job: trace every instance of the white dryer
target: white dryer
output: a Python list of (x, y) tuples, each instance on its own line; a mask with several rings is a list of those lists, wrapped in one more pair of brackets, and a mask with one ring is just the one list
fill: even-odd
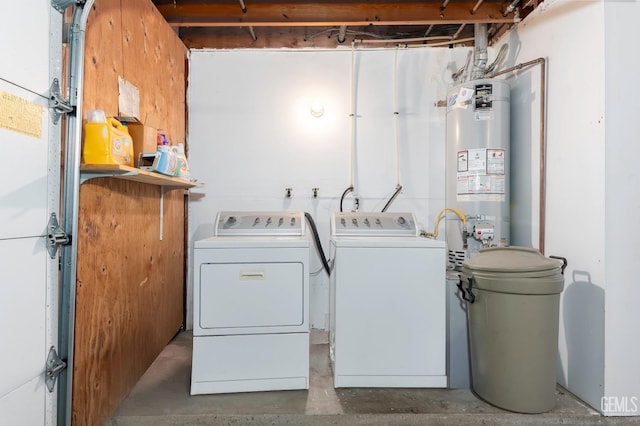
[(334, 262), (330, 280), (330, 351), (333, 364), (335, 387), (446, 387), (446, 333), (445, 242), (420, 237), (414, 215), (410, 213), (341, 213), (333, 213), (331, 224), (331, 251)]
[(304, 214), (300, 212), (221, 212), (217, 215), (214, 237), (194, 242), (194, 328), (191, 394), (199, 394), (298, 389), (309, 389), (309, 244), (305, 234)]

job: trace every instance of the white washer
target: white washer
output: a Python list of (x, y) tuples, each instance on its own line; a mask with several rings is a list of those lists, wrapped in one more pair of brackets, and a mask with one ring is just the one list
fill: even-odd
[(300, 212), (220, 212), (217, 217), (214, 237), (194, 242), (194, 328), (191, 394), (200, 394), (297, 389), (309, 389), (309, 244), (305, 234), (304, 214)]
[(330, 281), (330, 347), (334, 370), (334, 387), (446, 387), (446, 333), (445, 242), (420, 237), (414, 215), (410, 213), (333, 213), (331, 224), (332, 231), (331, 248), (334, 263)]

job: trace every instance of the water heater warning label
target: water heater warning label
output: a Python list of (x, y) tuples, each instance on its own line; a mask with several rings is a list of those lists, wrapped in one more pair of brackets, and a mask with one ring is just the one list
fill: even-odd
[(457, 152), (457, 201), (505, 201), (505, 149), (469, 149)]
[(491, 110), (493, 105), (492, 104), (492, 84), (481, 84), (475, 86), (475, 110)]

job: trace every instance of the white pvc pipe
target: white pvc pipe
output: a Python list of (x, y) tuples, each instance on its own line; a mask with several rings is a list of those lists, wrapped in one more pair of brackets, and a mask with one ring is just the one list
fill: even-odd
[(448, 40), (452, 40), (451, 36), (432, 36), (428, 37), (423, 37), (410, 38), (398, 39), (375, 39), (365, 40), (363, 39), (357, 40), (361, 43), (379, 43), (383, 44), (394, 43), (401, 43), (416, 42), (425, 41)]
[(355, 72), (355, 42), (352, 42), (351, 59), (351, 72), (350, 115), (351, 119), (350, 136), (350, 186), (353, 187), (355, 192), (354, 182), (355, 178), (356, 131), (356, 109), (355, 111), (356, 97)]
[(398, 99), (398, 48), (396, 47), (394, 55), (393, 89), (393, 103), (394, 125), (395, 144), (396, 152), (396, 168), (397, 186), (400, 186), (400, 157), (399, 134), (399, 122)]

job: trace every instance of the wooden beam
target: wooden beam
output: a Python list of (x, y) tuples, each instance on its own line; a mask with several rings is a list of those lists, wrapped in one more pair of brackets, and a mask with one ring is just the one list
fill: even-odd
[(158, 5), (158, 8), (169, 24), (175, 27), (305, 27), (315, 26), (412, 25), (451, 24), (500, 23), (512, 24), (519, 21), (512, 17), (503, 17), (503, 8), (500, 3), (486, 2), (473, 13), (476, 2), (450, 3), (444, 11), (437, 4), (425, 2), (389, 2), (373, 3), (362, 0), (347, 4), (327, 2), (288, 2), (281, 0), (276, 2), (250, 4), (244, 14), (236, 3), (213, 4), (187, 3)]

